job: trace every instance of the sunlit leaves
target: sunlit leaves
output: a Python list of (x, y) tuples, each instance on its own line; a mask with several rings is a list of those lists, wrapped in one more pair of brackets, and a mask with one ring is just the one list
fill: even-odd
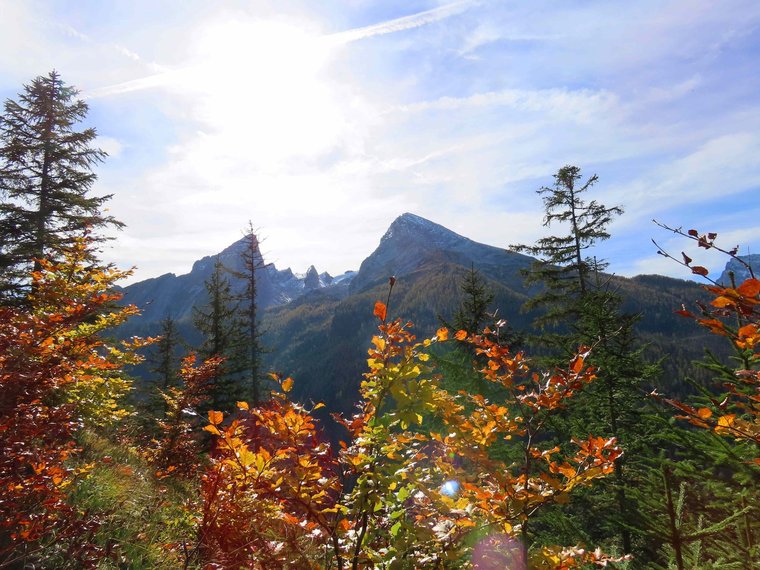
[(280, 567), (289, 563), (304, 564), (317, 555), (318, 546), (337, 536), (339, 529), (348, 530), (338, 517), (344, 508), (337, 501), (340, 490), (335, 461), (328, 444), (320, 441), (314, 419), (305, 408), (288, 400), (282, 393), (274, 393), (270, 401), (257, 407), (239, 403), (239, 414), (226, 423), (220, 412), (209, 412), (209, 424), (205, 429), (216, 436), (211, 465), (203, 476), (203, 507), (199, 530), (207, 562), (232, 567), (246, 566), (253, 560), (265, 567)]
[[(713, 296), (709, 306), (701, 306), (703, 315), (697, 316), (688, 311), (677, 311), (681, 315), (691, 318), (714, 334), (725, 337), (732, 343), (742, 367), (735, 371), (720, 388), (724, 393), (712, 401), (710, 406), (694, 406), (672, 399), (664, 399), (680, 412), (679, 418), (687, 420), (694, 425), (740, 442), (747, 441), (760, 445), (760, 372), (758, 368), (760, 362), (760, 280), (750, 277), (734, 288), (718, 285), (705, 287)], [(713, 238), (708, 235), (699, 238), (712, 245)], [(760, 463), (756, 452), (751, 460)]]
[[(196, 366), (195, 355), (191, 354), (183, 359), (180, 369), (180, 385), (170, 387), (161, 393), (165, 406), (165, 416), (157, 422), (160, 430), (159, 436), (146, 448), (146, 457), (157, 468), (156, 477), (163, 478), (168, 476), (191, 477), (197, 473), (202, 463), (201, 454), (203, 450), (198, 431), (200, 417), (197, 409), (208, 400), (210, 388), (220, 363), (220, 359), (210, 359)], [(216, 426), (222, 422), (223, 416), (221, 412), (211, 411), (207, 414), (211, 423), (203, 429), (216, 435), (220, 432)]]
[(17, 541), (33, 542), (54, 531), (58, 541), (78, 540), (81, 548), (90, 524), (65, 502), (67, 489), (82, 472), (69, 465), (69, 461), (76, 452), (74, 436), (85, 425), (103, 427), (125, 416), (118, 399), (131, 388), (122, 370), (125, 365), (140, 362), (133, 351), (146, 343), (137, 339), (118, 344), (105, 340), (101, 333), (122, 323), (137, 311), (134, 307), (118, 307), (113, 303), (121, 297), (110, 290), (114, 281), (128, 274), (93, 263), (88, 241), (82, 239), (75, 242), (58, 264), (40, 260), (41, 269), (32, 275), (32, 291), (26, 308), (0, 307), (0, 490), (0, 525), (12, 540), (0, 544), (0, 555), (14, 548)]
[[(402, 320), (387, 321), (385, 305), (377, 303), (375, 315), (381, 322), (368, 350), (368, 370), (362, 379), (357, 410), (350, 418), (335, 417), (348, 431), (349, 443), (341, 442), (337, 453), (318, 438), (318, 428), (310, 410), (287, 400), (293, 380), (273, 375), (280, 388), (267, 403), (254, 407), (239, 402), (237, 415), (226, 417), (211, 411), (205, 430), (214, 436), (211, 463), (203, 478), (203, 506), (198, 529), (207, 562), (236, 567), (255, 562), (263, 567), (296, 566), (310, 567), (316, 560), (329, 560), (332, 567), (467, 565), (473, 547), (469, 535), (491, 528), (517, 538), (541, 504), (566, 502), (572, 490), (610, 472), (621, 452), (613, 439), (594, 438), (575, 441), (572, 453), (537, 446), (545, 415), (565, 405), (567, 399), (595, 377), (585, 361), (589, 349), (582, 348), (567, 368), (535, 373), (523, 353), (513, 354), (486, 332), (480, 336), (457, 332), (456, 339), (470, 343), (483, 365), (480, 374), (503, 391), (504, 401), (490, 401), (481, 394), (449, 393), (431, 366), (430, 346), (449, 339), (448, 329), (439, 329), (433, 337), (418, 342)], [(592, 559), (585, 550), (556, 548), (531, 552), (544, 567), (567, 567)], [(524, 462), (504, 463), (493, 451), (506, 440), (523, 449)], [(546, 566), (556, 558), (565, 566)]]

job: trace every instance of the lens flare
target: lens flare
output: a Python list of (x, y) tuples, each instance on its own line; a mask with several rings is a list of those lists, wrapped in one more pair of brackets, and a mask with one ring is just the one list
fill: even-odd
[(441, 493), (450, 497), (454, 496), (458, 493), (460, 486), (457, 480), (449, 480), (444, 483), (441, 488)]

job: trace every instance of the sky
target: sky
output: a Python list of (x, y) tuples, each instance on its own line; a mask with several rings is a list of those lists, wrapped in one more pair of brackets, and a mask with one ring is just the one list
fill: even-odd
[(521, 1), (497, 0), (419, 0), (75, 1), (0, 0), (0, 99), (14, 98), (32, 78), (56, 69), (66, 83), (76, 86), (90, 107), (87, 124), (98, 130), (97, 145), (111, 155), (97, 170), (96, 194), (113, 194), (108, 212), (127, 224), (102, 255), (122, 268), (136, 266), (132, 281), (190, 270), (194, 260), (216, 253), (240, 238), (250, 221), (261, 235), (266, 260), (301, 273), (311, 264), (334, 275), (359, 267), (394, 219), (405, 211), (418, 214), (479, 242), (502, 247), (528, 243), (564, 228), (544, 227), (539, 187), (551, 185), (558, 168), (571, 163), (600, 178), (587, 197), (626, 210), (610, 227), (611, 238), (590, 252), (610, 262), (609, 270), (623, 276), (654, 272), (689, 279), (689, 271), (658, 254), (652, 240), (677, 257), (683, 250), (717, 276), (727, 260), (653, 224), (653, 218), (671, 226), (719, 233), (716, 244), (760, 254), (760, 3), (755, 0)]

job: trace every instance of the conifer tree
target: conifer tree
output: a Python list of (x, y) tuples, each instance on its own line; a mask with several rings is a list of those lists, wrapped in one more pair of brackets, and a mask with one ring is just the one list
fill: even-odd
[(179, 335), (174, 318), (167, 317), (161, 321), (161, 333), (159, 339), (155, 344), (155, 351), (151, 359), (152, 367), (150, 371), (157, 375), (157, 382), (161, 389), (165, 390), (177, 382), (179, 371), (179, 360), (177, 351), (180, 341)]
[(544, 227), (559, 223), (568, 227), (568, 234), (561, 236), (549, 236), (538, 240), (535, 245), (512, 245), (514, 249), (540, 258), (526, 274), (526, 283), (543, 283), (544, 289), (526, 304), (526, 308), (543, 308), (546, 312), (536, 319), (536, 324), (543, 327), (561, 322), (580, 313), (579, 301), (591, 290), (590, 281), (594, 272), (605, 269), (605, 264), (585, 255), (586, 251), (593, 245), (610, 237), (607, 227), (615, 216), (622, 214), (623, 210), (618, 206), (607, 207), (593, 200), (586, 202), (583, 196), (598, 180), (596, 174), (581, 184), (582, 177), (580, 168), (568, 165), (561, 168), (554, 176), (555, 182), (552, 188), (542, 187), (536, 192), (542, 196), (545, 210)]
[(471, 334), (478, 334), (491, 316), (488, 310), (494, 299), (494, 293), (487, 286), (481, 274), (471, 264), (471, 270), (463, 277), (460, 287), (464, 298), (461, 305), (454, 316), (454, 330), (464, 330)]
[(257, 282), (259, 270), (263, 269), (265, 265), (259, 249), (259, 240), (250, 220), (245, 236), (245, 248), (241, 251), (242, 270), (233, 272), (234, 276), (243, 280), (245, 287), (239, 297), (242, 325), (245, 346), (246, 372), (248, 385), (247, 391), (253, 404), (258, 404), (261, 400), (261, 333), (259, 327), (257, 297), (258, 291)]
[[(62, 252), (86, 229), (95, 230), (108, 226), (122, 227), (121, 223), (102, 213), (102, 206), (110, 197), (88, 195), (96, 179), (93, 167), (104, 159), (106, 153), (92, 146), (97, 133), (92, 127), (76, 131), (76, 125), (85, 119), (89, 108), (85, 102), (76, 98), (78, 91), (64, 83), (55, 70), (46, 75), (35, 78), (15, 100), (6, 100), (0, 124), (0, 298), (6, 301), (23, 298), (27, 292), (28, 269), (39, 271), (41, 259), (61, 260)], [(90, 239), (96, 241), (104, 239), (90, 232)]]
[(655, 420), (645, 417), (645, 383), (652, 382), (658, 371), (657, 366), (646, 363), (633, 331), (638, 316), (624, 314), (621, 309), (622, 299), (615, 290), (612, 279), (602, 273), (607, 264), (590, 254), (589, 249), (610, 237), (607, 228), (612, 220), (624, 211), (619, 206), (607, 207), (593, 200), (587, 201), (584, 195), (598, 180), (596, 174), (583, 182), (580, 167), (566, 166), (558, 170), (553, 188), (543, 187), (537, 192), (542, 196), (545, 209), (544, 225), (549, 226), (558, 223), (567, 228), (567, 235), (543, 237), (533, 246), (512, 246), (518, 250), (540, 257), (526, 274), (526, 283), (540, 283), (544, 288), (527, 303), (525, 307), (545, 310), (534, 322), (544, 330), (534, 341), (556, 352), (548, 359), (553, 362), (559, 361), (582, 345), (592, 346), (589, 362), (598, 369), (599, 381), (577, 398), (572, 407), (552, 422), (561, 439), (568, 434), (579, 436), (591, 431), (603, 436), (618, 438), (626, 453), (615, 461), (613, 478), (608, 481), (606, 492), (597, 492), (586, 497), (585, 508), (573, 516), (584, 521), (581, 527), (597, 541), (617, 535), (616, 544), (626, 553), (632, 552), (634, 539), (632, 531), (641, 522), (634, 505), (626, 491), (645, 471), (645, 467), (632, 467), (638, 453), (646, 453), (652, 444)]
[(238, 318), (238, 306), (232, 294), (230, 282), (226, 275), (226, 270), (217, 256), (213, 271), (205, 284), (208, 296), (208, 302), (204, 307), (194, 308), (194, 324), (204, 338), (197, 352), (201, 359), (222, 358), (223, 362), (216, 370), (211, 382), (210, 395), (210, 405), (215, 409), (229, 409), (240, 396), (241, 346), (241, 324)]

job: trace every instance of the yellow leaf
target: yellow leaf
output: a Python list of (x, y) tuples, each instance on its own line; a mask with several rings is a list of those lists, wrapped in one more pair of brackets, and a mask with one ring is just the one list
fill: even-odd
[(371, 343), (374, 344), (378, 351), (382, 351), (384, 350), (386, 345), (385, 341), (382, 337), (378, 336), (373, 336)]
[(247, 402), (239, 401), (237, 404), (238, 409), (243, 410), (249, 410), (249, 405)]
[(717, 426), (716, 431), (723, 431), (733, 426), (735, 417), (735, 414), (729, 414), (719, 417)]

